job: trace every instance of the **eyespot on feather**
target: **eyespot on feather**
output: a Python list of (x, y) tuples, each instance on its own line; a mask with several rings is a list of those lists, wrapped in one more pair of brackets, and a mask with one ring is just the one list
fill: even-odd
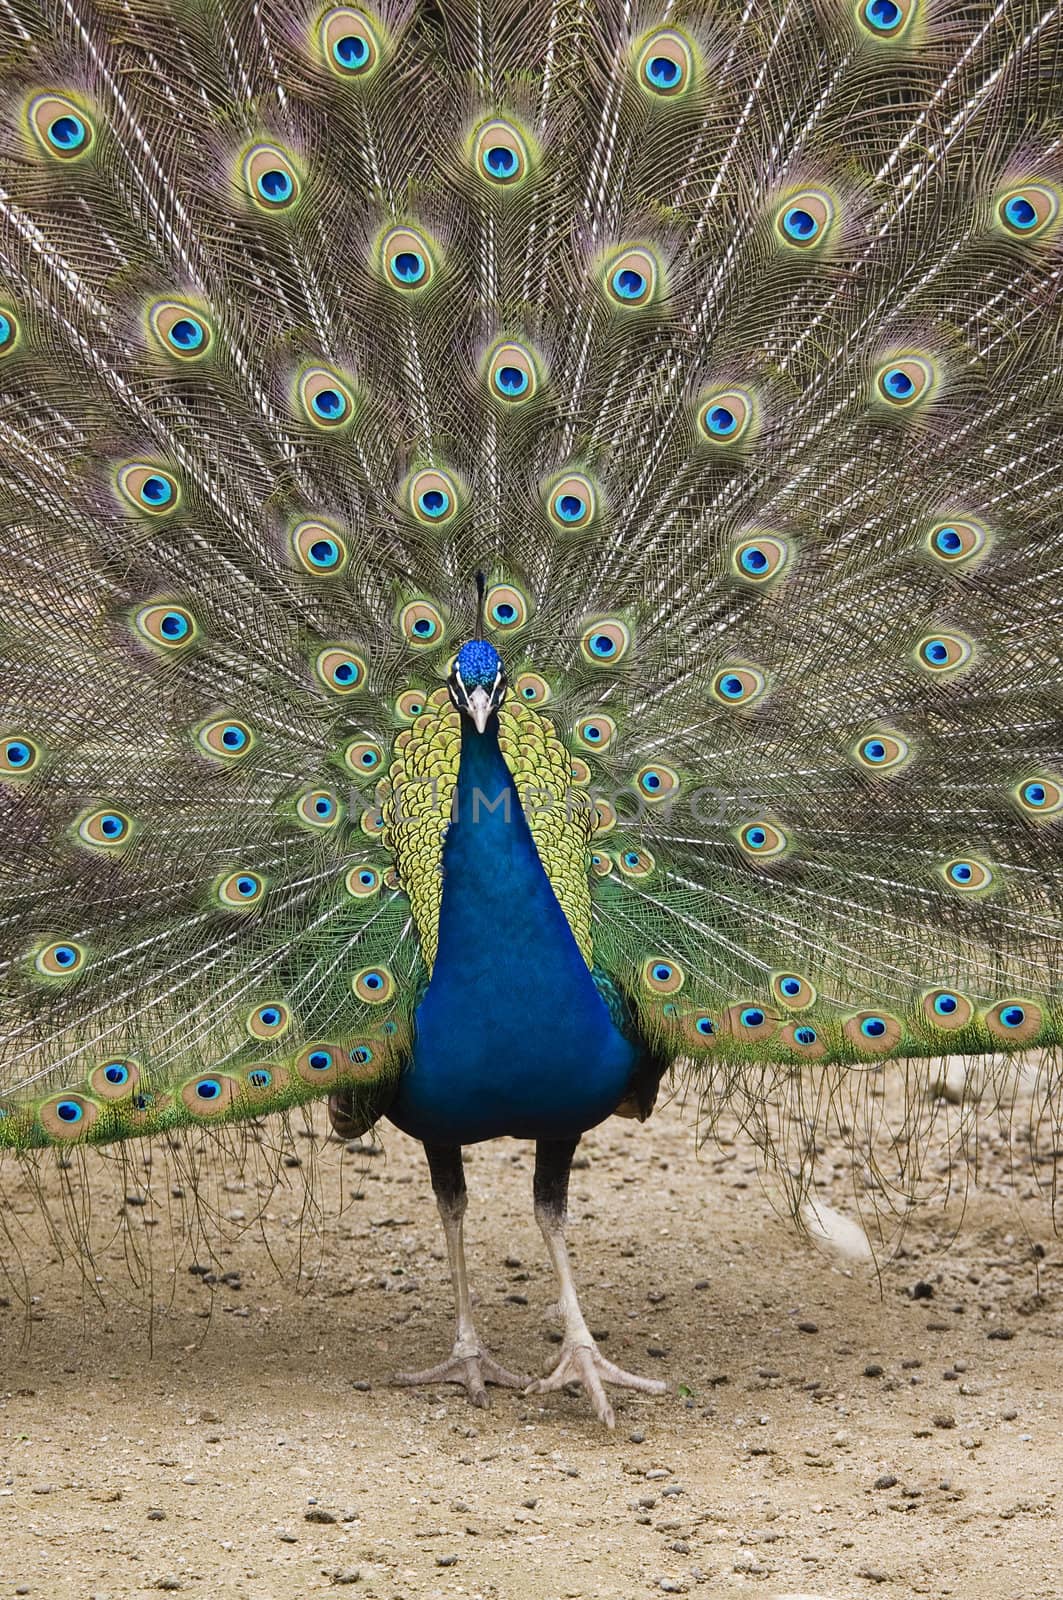
[(947, 565), (958, 566), (972, 562), (986, 550), (988, 542), (988, 533), (982, 525), (969, 518), (936, 522), (927, 535), (927, 547), (934, 558)]
[(247, 1032), (253, 1039), (266, 1040), (279, 1037), (287, 1031), (291, 1023), (291, 1013), (289, 1007), (281, 1001), (266, 1001), (255, 1007), (248, 1016), (245, 1024)]
[(321, 55), (329, 70), (345, 81), (364, 80), (372, 76), (381, 59), (380, 43), (372, 23), (365, 13), (349, 7), (337, 7), (328, 11), (319, 23), (318, 38)]
[(950, 989), (935, 989), (924, 995), (921, 1004), (924, 1017), (936, 1029), (951, 1031), (962, 1029), (970, 1023), (974, 1013), (973, 1003), (965, 996)]
[(653, 252), (645, 244), (629, 247), (607, 260), (601, 269), (601, 283), (610, 304), (615, 308), (625, 311), (644, 309), (658, 299), (662, 270)]
[(84, 107), (62, 94), (45, 92), (32, 97), (26, 109), (27, 123), (41, 149), (51, 158), (68, 163), (80, 160), (90, 151), (95, 138), (95, 127), (92, 119)]
[(17, 348), (21, 340), (21, 327), (15, 312), (8, 305), (0, 306), (0, 360), (12, 354)]
[(1063, 779), (1044, 775), (1030, 777), (1022, 781), (1012, 792), (1023, 814), (1036, 822), (1047, 821), (1063, 813)]
[(81, 814), (76, 823), (76, 836), (79, 842), (95, 850), (103, 852), (114, 852), (127, 846), (132, 838), (132, 820), (125, 812), (113, 807), (95, 807)]
[(395, 986), (391, 973), (384, 967), (366, 967), (355, 973), (351, 979), (351, 987), (355, 997), (366, 1003), (375, 1005), (385, 1003), (392, 999)]
[(906, 32), (916, 14), (919, 0), (857, 0), (855, 15), (858, 23), (866, 35), (875, 40), (882, 41), (899, 38)]
[(36, 950), (33, 957), (33, 966), (38, 975), (50, 980), (66, 980), (82, 971), (88, 959), (85, 947), (75, 939), (62, 939), (44, 945)]
[(248, 912), (261, 905), (266, 893), (266, 879), (260, 874), (245, 869), (230, 873), (218, 881), (215, 888), (215, 897), (219, 905), (229, 911)]
[(306, 826), (318, 831), (326, 831), (335, 828), (342, 819), (342, 808), (336, 795), (330, 790), (315, 788), (304, 791), (298, 796), (295, 807), (297, 819)]
[(256, 742), (255, 735), (249, 724), (236, 717), (218, 716), (200, 725), (195, 731), (196, 743), (202, 752), (213, 759), (229, 764), (238, 761), (250, 753)]
[(149, 312), (149, 327), (159, 348), (168, 356), (185, 363), (200, 360), (209, 353), (213, 340), (213, 328), (203, 311), (184, 302), (165, 300), (154, 303)]
[(600, 877), (608, 876), (612, 872), (614, 864), (613, 858), (608, 852), (597, 850), (590, 852), (589, 861), (590, 870), (593, 875)]
[(679, 791), (681, 784), (680, 776), (675, 769), (662, 762), (645, 763), (635, 774), (634, 784), (638, 793), (651, 805), (661, 803), (675, 796)]
[(244, 1068), (241, 1075), (240, 1094), (245, 1099), (253, 1101), (270, 1099), (284, 1092), (289, 1082), (289, 1071), (283, 1064), (274, 1061), (252, 1062)]
[(513, 691), (518, 700), (527, 705), (542, 705), (551, 699), (551, 689), (549, 683), (538, 673), (527, 671), (518, 675), (513, 684)]
[(812, 1060), (819, 1059), (826, 1053), (827, 1045), (819, 1032), (812, 1024), (795, 1021), (789, 1021), (780, 1029), (779, 1040), (782, 1045), (796, 1054)]
[(901, 735), (889, 730), (877, 730), (860, 739), (853, 748), (853, 754), (859, 766), (868, 773), (883, 773), (894, 770), (907, 762), (911, 753), (908, 743)]
[(809, 189), (789, 195), (777, 208), (775, 214), (775, 229), (780, 242), (788, 249), (810, 251), (820, 248), (829, 237), (835, 218), (834, 200), (826, 191)]
[(761, 1043), (774, 1036), (778, 1028), (780, 1019), (771, 1009), (755, 1001), (748, 1001), (729, 1004), (725, 1009), (720, 1021), (720, 1033), (732, 1038), (748, 1042)]
[(341, 575), (347, 566), (349, 555), (346, 541), (338, 531), (327, 523), (314, 519), (300, 521), (291, 531), (290, 544), (297, 564), (302, 570), (315, 576), (333, 577)]
[(903, 1032), (900, 1021), (885, 1011), (863, 1011), (849, 1018), (843, 1023), (843, 1035), (863, 1055), (883, 1055), (898, 1046)]
[(698, 1050), (711, 1049), (719, 1043), (720, 1031), (715, 1019), (707, 1010), (699, 1010), (686, 1014), (682, 1019), (682, 1030), (688, 1045)]
[(659, 28), (644, 37), (637, 48), (636, 59), (636, 79), (643, 92), (656, 99), (669, 99), (680, 98), (692, 87), (695, 75), (695, 56), (692, 44), (677, 29)]
[(612, 618), (598, 620), (584, 627), (580, 640), (580, 649), (584, 661), (595, 667), (616, 665), (625, 658), (631, 644), (631, 630), (623, 620)]
[(650, 957), (643, 962), (641, 970), (641, 980), (643, 987), (651, 993), (673, 995), (681, 990), (685, 981), (685, 972), (679, 964), (669, 958), (659, 957)]
[(989, 864), (973, 856), (962, 856), (944, 863), (938, 870), (947, 887), (958, 894), (975, 895), (984, 894), (996, 886), (996, 876)]
[(1044, 235), (1060, 219), (1060, 192), (1049, 184), (1028, 182), (1008, 190), (997, 199), (995, 210), (996, 219), (1004, 234), (1011, 238), (1023, 240), (1034, 240)]
[(592, 826), (592, 832), (596, 835), (604, 835), (613, 831), (618, 821), (616, 809), (611, 802), (603, 798), (599, 798), (594, 801), (594, 820)]
[(344, 879), (344, 885), (347, 892), (354, 899), (369, 899), (379, 893), (382, 885), (381, 873), (374, 867), (365, 863), (360, 863), (349, 868)]
[(699, 400), (697, 408), (697, 423), (701, 438), (715, 448), (733, 447), (750, 435), (756, 415), (755, 399), (750, 392), (738, 389), (728, 389), (709, 393)]
[(959, 672), (971, 662), (974, 652), (973, 642), (959, 633), (939, 631), (922, 637), (916, 646), (915, 655), (916, 664), (923, 669), (940, 676)]
[(780, 857), (789, 847), (789, 838), (781, 827), (764, 819), (756, 819), (737, 828), (735, 836), (744, 854), (752, 860), (759, 861), (771, 860)]
[(745, 538), (736, 545), (732, 553), (732, 570), (735, 576), (744, 582), (755, 584), (765, 584), (780, 576), (787, 567), (791, 558), (791, 548), (787, 541), (777, 534), (759, 533)]
[(506, 118), (496, 117), (479, 125), (474, 132), (472, 142), (472, 167), (478, 177), (496, 188), (519, 187), (529, 172), (529, 147), (525, 136), (515, 123)]
[(179, 1091), (179, 1098), (187, 1110), (196, 1118), (209, 1120), (227, 1111), (232, 1105), (242, 1086), (230, 1076), (222, 1074), (204, 1073), (182, 1085)]
[(364, 658), (351, 648), (343, 645), (329, 645), (319, 652), (314, 663), (314, 671), (320, 682), (334, 694), (347, 695), (365, 687), (367, 670)]
[(767, 686), (766, 676), (760, 668), (742, 664), (734, 664), (720, 669), (711, 681), (710, 691), (714, 699), (721, 705), (730, 708), (742, 709), (753, 706), (763, 695)]
[(379, 777), (384, 769), (384, 755), (382, 747), (373, 740), (356, 740), (349, 743), (344, 749), (343, 758), (346, 768), (353, 774), (362, 779)]
[(574, 755), (570, 755), (569, 774), (571, 784), (577, 788), (584, 788), (590, 785), (592, 777), (592, 773), (589, 763), (581, 757)]
[(518, 631), (528, 620), (530, 608), (528, 599), (521, 589), (512, 584), (496, 584), (487, 591), (484, 607), (486, 624), (493, 630), (509, 633)]
[(303, 372), (298, 379), (297, 390), (300, 406), (308, 422), (316, 429), (323, 431), (333, 431), (347, 427), (353, 419), (355, 409), (353, 391), (333, 370), (323, 367), (312, 367)]
[(190, 612), (178, 604), (162, 602), (155, 602), (140, 608), (133, 619), (136, 632), (147, 642), (167, 652), (181, 651), (195, 643), (199, 630)]
[(1001, 1001), (985, 1013), (984, 1020), (986, 1027), (996, 1040), (1006, 1045), (1019, 1046), (1037, 1038), (1041, 1031), (1044, 1017), (1043, 1008), (1035, 1002), (1026, 998), (1012, 998)]
[(529, 348), (515, 341), (505, 341), (492, 348), (488, 355), (486, 366), (486, 379), (489, 392), (493, 399), (507, 407), (521, 405), (532, 399), (537, 391), (539, 380), (536, 361)]
[(251, 147), (242, 158), (241, 171), (246, 192), (255, 208), (264, 213), (278, 213), (289, 210), (298, 201), (301, 189), (301, 181), (292, 157), (278, 146), (261, 142)]
[(628, 849), (618, 852), (616, 859), (616, 867), (625, 878), (640, 879), (650, 876), (654, 872), (656, 864), (655, 859), (651, 852), (644, 848), (629, 847)]
[(436, 272), (436, 249), (422, 231), (411, 226), (400, 226), (388, 230), (381, 238), (377, 246), (380, 266), (385, 282), (391, 287), (406, 293), (423, 291), (429, 286)]
[(0, 739), (0, 781), (28, 777), (39, 766), (42, 753), (40, 745), (34, 740), (20, 732), (12, 732)]
[(96, 1066), (88, 1076), (89, 1087), (94, 1095), (106, 1101), (117, 1101), (130, 1097), (139, 1085), (141, 1074), (138, 1063), (130, 1059), (115, 1057)]
[(902, 410), (914, 407), (931, 396), (936, 382), (935, 366), (929, 357), (912, 353), (894, 358), (878, 367), (875, 374), (875, 390), (877, 397), (891, 409)]
[(399, 631), (409, 646), (421, 650), (434, 648), (442, 644), (445, 634), (445, 626), (443, 618), (436, 606), (426, 599), (419, 599), (408, 603), (401, 608), (398, 620)]
[(773, 996), (782, 1005), (792, 1011), (802, 1011), (813, 1005), (817, 998), (817, 991), (808, 978), (792, 972), (779, 972), (772, 975), (771, 985)]
[(74, 1093), (67, 1093), (51, 1097), (40, 1105), (37, 1116), (43, 1130), (52, 1140), (75, 1141), (86, 1136), (98, 1118), (99, 1109), (95, 1102), (86, 1096)]
[(457, 482), (453, 475), (438, 468), (416, 471), (408, 481), (406, 488), (406, 500), (412, 514), (417, 521), (427, 526), (441, 527), (451, 522), (459, 510), (461, 502)]
[(605, 752), (616, 739), (617, 725), (609, 715), (592, 715), (581, 718), (577, 723), (574, 730), (574, 737), (583, 748), (595, 752)]
[(180, 485), (171, 473), (157, 465), (141, 462), (131, 462), (119, 468), (115, 480), (121, 496), (136, 511), (157, 517), (172, 515), (180, 506)]
[(572, 472), (549, 482), (544, 489), (544, 499), (549, 519), (554, 526), (564, 531), (577, 531), (587, 528), (594, 520), (598, 510), (598, 495), (594, 484), (586, 474)]

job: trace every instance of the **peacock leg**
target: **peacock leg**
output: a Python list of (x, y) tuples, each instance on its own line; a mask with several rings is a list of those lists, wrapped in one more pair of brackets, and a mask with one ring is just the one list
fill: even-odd
[(484, 1408), (488, 1403), (486, 1383), (515, 1388), (525, 1388), (529, 1378), (511, 1372), (494, 1361), (488, 1354), (478, 1336), (473, 1321), (463, 1242), (463, 1220), (467, 1206), (467, 1194), (460, 1146), (437, 1146), (426, 1144), (425, 1150), (445, 1235), (456, 1307), (456, 1331), (453, 1349), (449, 1357), (437, 1366), (419, 1372), (398, 1374), (395, 1381), (406, 1386), (450, 1382), (462, 1384), (473, 1404)]
[(616, 1419), (604, 1388), (604, 1382), (653, 1394), (665, 1393), (667, 1386), (663, 1381), (630, 1374), (602, 1356), (587, 1326), (579, 1304), (564, 1236), (570, 1167), (579, 1140), (562, 1142), (538, 1141), (534, 1182), (535, 1214), (560, 1283), (559, 1307), (565, 1327), (560, 1358), (552, 1373), (530, 1384), (527, 1393), (542, 1393), (560, 1388), (568, 1382), (580, 1383), (587, 1390), (599, 1420), (612, 1429)]

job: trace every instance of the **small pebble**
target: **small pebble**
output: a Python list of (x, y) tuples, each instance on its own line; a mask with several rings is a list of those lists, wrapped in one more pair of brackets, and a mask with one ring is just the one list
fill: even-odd
[(810, 1320), (803, 1320), (797, 1323), (798, 1330), (806, 1334), (814, 1334), (818, 1332), (818, 1324)]
[(311, 1523), (327, 1525), (336, 1524), (339, 1520), (336, 1514), (322, 1507), (315, 1506), (304, 1513), (304, 1520)]
[(911, 1299), (916, 1301), (923, 1300), (928, 1300), (934, 1297), (934, 1289), (932, 1285), (924, 1280), (920, 1280), (910, 1287), (908, 1292)]
[(298, 1541), (297, 1535), (287, 1530), (280, 1530), (277, 1535), (278, 1541), (290, 1544), (296, 1544)]
[(669, 1352), (667, 1347), (659, 1344), (654, 1343), (647, 1346), (647, 1352), (650, 1356), (658, 1358), (666, 1358)]
[(165, 1591), (178, 1591), (183, 1587), (181, 1579), (175, 1575), (165, 1575), (157, 1580), (154, 1586), (157, 1589)]
[(435, 1562), (436, 1566), (442, 1568), (448, 1568), (456, 1565), (458, 1558), (456, 1554), (436, 1556)]
[(988, 1340), (1003, 1341), (1008, 1341), (1014, 1338), (1014, 1334), (1012, 1330), (1004, 1326), (1000, 1326), (989, 1330), (986, 1336)]
[(147, 1513), (147, 1519), (154, 1521), (161, 1521), (166, 1519), (166, 1512), (160, 1508), (150, 1508)]
[(1010, 1407), (1002, 1411), (1001, 1415), (1003, 1420), (1010, 1421), (1016, 1420), (1018, 1416), (1018, 1412), (1016, 1408)]
[(870, 1378), (882, 1377), (884, 1370), (882, 1366), (876, 1363), (868, 1363), (864, 1369), (864, 1376)]
[(536, 1498), (526, 1498), (521, 1502), (524, 1509), (533, 1510), (537, 1507), (538, 1502)]
[(358, 1582), (361, 1576), (359, 1569), (336, 1570), (328, 1575), (332, 1584), (337, 1585), (350, 1585)]
[(889, 1574), (882, 1569), (871, 1567), (865, 1567), (858, 1569), (857, 1575), (875, 1583), (884, 1583), (889, 1581)]
[(934, 1416), (933, 1421), (935, 1427), (941, 1429), (950, 1429), (956, 1426), (955, 1417), (950, 1413), (939, 1413)]
[(640, 1431), (635, 1431), (629, 1434), (629, 1441), (634, 1444), (642, 1444), (645, 1440), (645, 1434)]
[(874, 1490), (887, 1490), (897, 1486), (898, 1480), (895, 1475), (887, 1473), (882, 1475), (875, 1480), (874, 1485)]

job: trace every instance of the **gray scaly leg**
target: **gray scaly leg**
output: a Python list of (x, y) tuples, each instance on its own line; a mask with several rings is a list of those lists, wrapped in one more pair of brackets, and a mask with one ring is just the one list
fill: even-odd
[(456, 1307), (456, 1331), (453, 1349), (449, 1357), (437, 1366), (420, 1372), (397, 1374), (395, 1381), (403, 1385), (421, 1385), (448, 1382), (463, 1384), (473, 1404), (484, 1408), (488, 1403), (486, 1383), (513, 1388), (525, 1388), (529, 1378), (511, 1372), (494, 1361), (487, 1353), (477, 1334), (473, 1321), (463, 1242), (463, 1219), (468, 1205), (461, 1149), (457, 1146), (436, 1146), (425, 1144), (425, 1150), (445, 1235)]
[(652, 1394), (665, 1393), (667, 1383), (630, 1374), (602, 1356), (587, 1326), (579, 1304), (564, 1235), (570, 1167), (579, 1140), (559, 1142), (538, 1141), (534, 1182), (535, 1215), (559, 1280), (559, 1309), (565, 1329), (559, 1362), (551, 1374), (530, 1384), (527, 1393), (542, 1393), (561, 1388), (565, 1383), (578, 1382), (587, 1390), (599, 1420), (611, 1429), (615, 1426), (615, 1416), (603, 1386), (606, 1382)]

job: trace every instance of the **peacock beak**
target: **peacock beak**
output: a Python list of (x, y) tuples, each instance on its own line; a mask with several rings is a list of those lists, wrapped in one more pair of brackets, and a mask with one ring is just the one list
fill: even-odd
[(481, 687), (475, 687), (468, 694), (467, 700), (468, 712), (480, 734), (484, 733), (489, 719), (496, 707), (494, 697)]

